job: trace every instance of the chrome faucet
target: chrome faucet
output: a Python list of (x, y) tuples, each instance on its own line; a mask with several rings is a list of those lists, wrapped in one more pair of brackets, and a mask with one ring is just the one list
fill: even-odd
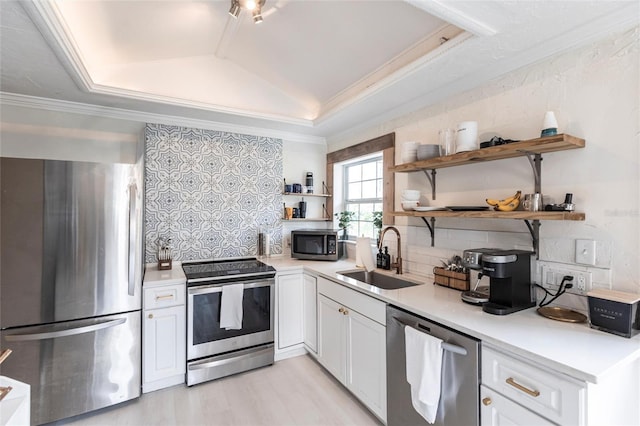
[(390, 266), (392, 268), (396, 268), (396, 274), (402, 274), (402, 269), (401, 246), (401, 237), (398, 229), (392, 226), (390, 226), (385, 228), (382, 232), (380, 236), (379, 248), (381, 251), (383, 244), (384, 236), (388, 230), (393, 230), (397, 235), (397, 254), (396, 263), (392, 262)]

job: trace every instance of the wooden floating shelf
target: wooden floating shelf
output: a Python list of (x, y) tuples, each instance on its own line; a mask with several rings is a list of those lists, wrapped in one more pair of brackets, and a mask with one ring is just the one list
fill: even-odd
[(549, 211), (534, 212), (524, 211), (501, 212), (497, 211), (488, 210), (486, 211), (431, 211), (427, 212), (407, 211), (398, 211), (390, 213), (395, 216), (420, 217), (439, 217), (462, 218), (478, 218), (501, 219), (534, 220), (550, 220), (573, 221), (585, 221), (585, 213), (577, 212)]
[(393, 172), (411, 172), (425, 170), (431, 170), (477, 163), (525, 156), (529, 154), (536, 154), (582, 148), (585, 148), (585, 140), (565, 134), (558, 134), (558, 135), (522, 141), (480, 149), (408, 163), (397, 165), (388, 169)]
[(289, 196), (309, 197), (331, 197), (331, 195), (329, 194), (323, 194), (305, 193), (282, 193), (282, 195)]

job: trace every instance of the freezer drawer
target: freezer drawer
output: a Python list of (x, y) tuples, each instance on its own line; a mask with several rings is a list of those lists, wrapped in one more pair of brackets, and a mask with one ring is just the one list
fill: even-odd
[(42, 326), (33, 326), (1, 330), (1, 347), (12, 349), (14, 353), (2, 364), (2, 374), (31, 385), (31, 420), (33, 424), (41, 424), (80, 414), (135, 398), (140, 395), (141, 380), (140, 325), (140, 311)]

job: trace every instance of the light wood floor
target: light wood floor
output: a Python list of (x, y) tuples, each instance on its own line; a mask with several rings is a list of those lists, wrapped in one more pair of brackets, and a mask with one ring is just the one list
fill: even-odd
[(190, 387), (176, 386), (142, 395), (138, 400), (57, 423), (59, 425), (115, 425), (119, 426), (160, 425), (274, 425), (364, 425), (381, 426), (380, 422), (313, 359), (307, 355), (280, 361), (271, 366)]

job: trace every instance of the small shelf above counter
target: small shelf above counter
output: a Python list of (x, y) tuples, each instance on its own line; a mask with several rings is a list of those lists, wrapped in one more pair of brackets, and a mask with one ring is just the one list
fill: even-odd
[(420, 171), (424, 172), (431, 186), (432, 192), (432, 199), (436, 200), (436, 169), (474, 164), (519, 157), (527, 157), (532, 169), (534, 180), (534, 192), (541, 193), (541, 183), (542, 171), (541, 167), (542, 153), (547, 153), (572, 149), (585, 148), (585, 140), (566, 134), (559, 134), (550, 136), (528, 140), (524, 140), (496, 146), (458, 153), (446, 156), (442, 156), (414, 162), (401, 164), (389, 168), (389, 172), (400, 173)]
[(331, 195), (322, 193), (323, 194), (307, 193), (299, 193), (287, 192), (283, 192), (282, 195), (287, 196), (309, 197), (323, 197), (327, 198), (332, 196)]
[(534, 212), (526, 211), (518, 211), (504, 212), (487, 210), (485, 211), (457, 211), (437, 210), (435, 211), (422, 212), (412, 211), (399, 211), (391, 212), (392, 215), (397, 216), (422, 217), (439, 217), (462, 218), (477, 218), (500, 219), (535, 220), (551, 220), (574, 221), (585, 221), (585, 213), (577, 212), (547, 211)]
[(506, 144), (448, 155), (409, 163), (401, 164), (388, 168), (392, 172), (410, 172), (426, 170), (431, 170), (477, 163), (525, 156), (572, 149), (585, 148), (585, 140), (566, 134), (559, 134), (553, 136), (519, 141)]
[[(585, 140), (566, 134), (556, 135), (521, 141), (443, 156), (393, 166), (388, 169), (392, 173), (403, 173), (420, 171), (424, 172), (431, 186), (431, 199), (436, 200), (436, 170), (442, 168), (461, 166), (519, 157), (527, 157), (533, 172), (535, 193), (542, 193), (541, 183), (542, 177), (542, 154), (573, 149), (585, 148)], [(431, 236), (431, 246), (434, 246), (435, 224), (436, 218), (468, 218), (491, 219), (515, 219), (524, 221), (532, 237), (533, 249), (537, 256), (539, 251), (539, 235), (540, 221), (545, 220), (576, 221), (585, 221), (585, 213), (562, 211), (541, 211), (537, 212), (523, 211), (515, 211), (507, 212), (483, 210), (458, 210), (454, 211), (442, 210), (433, 210), (428, 212), (406, 211), (397, 211), (389, 213), (394, 216), (417, 217), (421, 218), (429, 229)]]
[(487, 210), (475, 211), (459, 211), (435, 210), (426, 212), (408, 211), (397, 211), (391, 212), (391, 215), (401, 217), (416, 217), (421, 218), (429, 229), (431, 240), (431, 246), (434, 247), (435, 235), (435, 224), (436, 218), (457, 218), (490, 219), (502, 219), (523, 220), (531, 234), (533, 250), (537, 256), (539, 253), (539, 235), (540, 221), (544, 220), (567, 221), (584, 221), (586, 216), (581, 212), (553, 211), (540, 211), (536, 212), (526, 211), (516, 211), (506, 212)]

